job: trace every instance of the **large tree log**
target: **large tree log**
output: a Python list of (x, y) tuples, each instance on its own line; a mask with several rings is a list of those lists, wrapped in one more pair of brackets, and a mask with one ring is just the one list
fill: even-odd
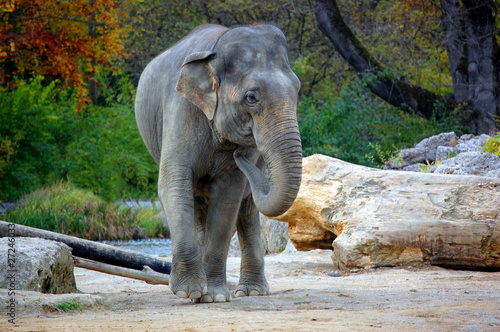
[[(289, 222), (289, 238), (299, 251), (317, 248), (334, 249), (332, 257), (335, 267), (342, 270), (382, 266), (428, 263), (446, 267), (491, 270), (500, 271), (500, 179), (486, 177), (379, 170), (352, 164), (321, 155), (314, 155), (304, 159), (302, 183), (296, 200), (288, 212), (274, 219)], [(325, 245), (330, 239), (330, 245)]]
[[(171, 263), (165, 259), (146, 254), (124, 249), (120, 249), (112, 246), (71, 236), (21, 225), (15, 223), (14, 232), (15, 237), (36, 237), (60, 242), (64, 243), (73, 249), (72, 255), (109, 264), (137, 270), (142, 270), (145, 264), (155, 271), (166, 274), (170, 274), (171, 268)], [(9, 223), (0, 220), (0, 237), (5, 237), (9, 236)]]

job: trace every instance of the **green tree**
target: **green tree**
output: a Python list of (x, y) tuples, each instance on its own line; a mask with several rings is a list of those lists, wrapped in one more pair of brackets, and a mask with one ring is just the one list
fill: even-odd
[[(452, 75), (455, 79), (453, 87), (459, 96), (454, 98), (445, 98), (441, 95), (408, 81), (405, 77), (397, 74), (396, 69), (392, 75), (386, 68), (362, 43), (344, 21), (342, 13), (336, 0), (315, 0), (315, 11), (320, 29), (328, 36), (336, 49), (349, 64), (359, 73), (371, 72), (378, 75), (379, 80), (370, 85), (371, 91), (389, 103), (403, 109), (415, 112), (429, 118), (439, 113), (443, 116), (450, 116), (458, 106), (458, 102), (469, 101), (471, 106), (465, 106), (465, 111), (460, 114), (471, 129), (480, 133), (489, 133), (497, 130), (493, 117), (500, 115), (500, 99), (498, 95), (500, 71), (500, 57), (496, 17), (498, 12), (498, 3), (494, 1), (445, 1), (441, 2), (444, 17), (442, 21), (448, 31), (446, 40), (440, 40), (447, 44), (447, 53), (453, 68)], [(421, 30), (427, 30), (426, 25), (429, 18), (442, 13), (432, 5), (426, 7), (423, 0), (403, 2), (414, 12), (425, 13), (429, 15), (417, 15), (417, 20), (420, 24), (417, 29), (413, 29), (415, 34)], [(467, 47), (467, 59), (461, 63), (468, 62), (467, 68), (460, 64), (460, 56), (465, 56), (464, 47)], [(467, 85), (468, 99), (463, 98), (462, 88)], [(437, 103), (444, 105), (439, 109), (434, 108)], [(457, 67), (460, 72), (460, 79), (457, 79)], [(464, 37), (456, 36), (462, 33)], [(464, 24), (457, 24), (462, 20)], [(458, 54), (458, 61), (456, 52), (463, 52)], [(382, 1), (376, 3), (386, 3)]]

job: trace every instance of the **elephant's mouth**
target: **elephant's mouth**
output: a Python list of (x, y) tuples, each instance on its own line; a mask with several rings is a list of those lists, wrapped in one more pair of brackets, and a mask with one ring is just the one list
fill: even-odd
[(262, 196), (268, 196), (271, 189), (270, 183), (266, 175), (253, 163), (247, 158), (248, 149), (247, 147), (239, 146), (234, 152), (233, 156), (237, 165), (247, 178), (252, 188), (252, 192), (256, 189)]
[(263, 155), (265, 163), (266, 169), (265, 173), (247, 158), (247, 147), (238, 147), (233, 154), (235, 162), (239, 168), (245, 175), (250, 185), (254, 202), (258, 210), (263, 214), (269, 217), (274, 217), (282, 214), (287, 211), (292, 204), (299, 190), (302, 172), (302, 153), (299, 139), (298, 143), (288, 144), (284, 144), (286, 147), (269, 156)]

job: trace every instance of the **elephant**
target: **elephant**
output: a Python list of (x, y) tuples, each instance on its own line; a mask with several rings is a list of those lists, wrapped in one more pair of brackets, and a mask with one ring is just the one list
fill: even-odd
[(224, 302), (232, 300), (226, 280), (226, 265), (230, 240), (233, 234), (237, 232), (241, 250), (241, 262), (239, 283), (233, 295), (237, 297), (270, 294), (264, 271), (264, 257), (260, 236), (259, 212), (270, 217), (282, 214), (293, 204), (299, 190), (302, 173), (302, 148), (296, 112), (300, 81), (291, 69), (288, 46), (283, 32), (271, 23), (229, 28), (217, 25), (202, 25), (151, 61), (141, 75), (136, 92), (135, 113), (138, 128), (148, 150), (159, 166), (158, 185), (158, 196), (167, 218), (172, 240), (172, 268), (170, 276), (170, 290), (179, 298), (190, 299), (194, 302)]

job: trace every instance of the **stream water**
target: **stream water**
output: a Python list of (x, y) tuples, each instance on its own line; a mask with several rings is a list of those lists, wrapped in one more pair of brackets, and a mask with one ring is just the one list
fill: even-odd
[(102, 241), (102, 243), (118, 247), (120, 248), (132, 250), (148, 254), (161, 256), (166, 255), (172, 255), (171, 239), (167, 238), (154, 238), (152, 239), (130, 240), (106, 241)]

